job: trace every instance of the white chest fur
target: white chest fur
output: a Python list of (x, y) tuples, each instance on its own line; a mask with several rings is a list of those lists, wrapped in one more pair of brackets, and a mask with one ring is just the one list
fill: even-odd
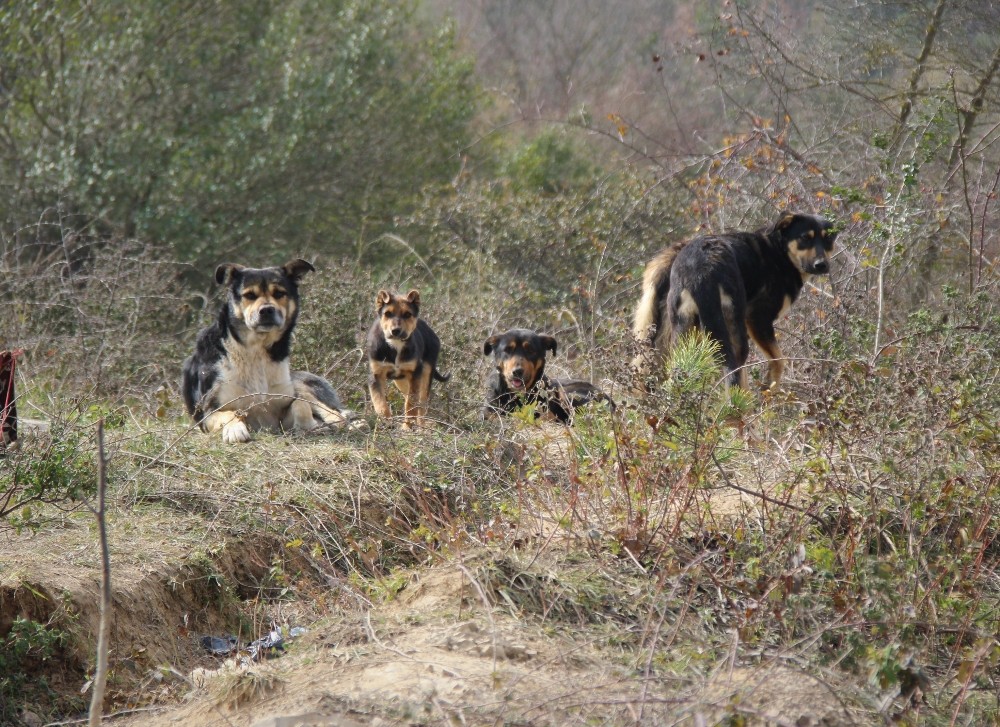
[(288, 360), (273, 361), (261, 346), (248, 347), (231, 342), (226, 345), (228, 355), (219, 362), (219, 377), (220, 385), (217, 398), (222, 408), (230, 410), (235, 409), (247, 411), (247, 419), (262, 426), (271, 426), (277, 420), (281, 419), (291, 402), (289, 398), (295, 394)]
[(392, 348), (395, 353), (395, 358), (391, 361), (382, 361), (372, 364), (374, 371), (390, 379), (397, 379), (413, 372), (419, 362), (413, 358), (401, 360), (407, 342), (393, 339), (387, 339), (386, 343)]

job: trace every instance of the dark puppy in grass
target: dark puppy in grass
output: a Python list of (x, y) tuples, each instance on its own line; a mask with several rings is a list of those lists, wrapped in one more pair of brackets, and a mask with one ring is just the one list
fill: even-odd
[(292, 335), (299, 311), (298, 283), (305, 274), (316, 269), (306, 260), (296, 259), (280, 267), (257, 269), (230, 263), (220, 265), (215, 272), (216, 283), (226, 286), (226, 298), (215, 323), (199, 332), (195, 352), (183, 365), (182, 391), (187, 411), (205, 432), (220, 432), (225, 443), (249, 442), (252, 432), (309, 431), (324, 424), (342, 425), (351, 421), (354, 413), (344, 409), (336, 392), (323, 378), (307, 372), (291, 370), (289, 359)]
[(773, 224), (753, 232), (734, 231), (717, 235), (705, 235), (666, 247), (651, 260), (644, 273), (643, 294), (635, 313), (633, 331), (637, 338), (655, 351), (657, 360), (662, 360), (673, 340), (693, 327), (703, 329), (720, 344), (729, 383), (746, 387), (745, 365), (749, 352), (748, 333), (769, 359), (767, 386), (779, 384), (784, 366), (773, 323), (795, 302), (808, 278), (829, 273), (829, 258), (836, 235), (833, 223), (814, 215), (786, 212)]
[(440, 340), (429, 325), (419, 317), (420, 293), (413, 289), (405, 296), (396, 295), (385, 290), (379, 290), (376, 297), (377, 318), (369, 330), (366, 346), (371, 373), (369, 389), (374, 409), (379, 416), (389, 419), (392, 415), (386, 394), (387, 380), (392, 380), (404, 396), (404, 430), (425, 423), (433, 378), (444, 383), (451, 377), (437, 371), (437, 363), (441, 348)]
[(487, 399), (483, 415), (506, 415), (527, 404), (536, 404), (536, 418), (557, 420), (565, 424), (570, 424), (575, 408), (597, 399), (611, 400), (591, 382), (572, 379), (550, 379), (544, 374), (546, 351), (556, 353), (557, 343), (554, 337), (526, 329), (513, 329), (490, 337), (484, 343), (484, 355), (493, 355), (495, 368), (487, 379)]

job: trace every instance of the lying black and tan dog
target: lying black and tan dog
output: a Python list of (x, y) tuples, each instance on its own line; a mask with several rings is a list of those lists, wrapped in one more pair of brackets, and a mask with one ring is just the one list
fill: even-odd
[(508, 414), (527, 404), (536, 404), (536, 418), (555, 419), (567, 424), (571, 422), (575, 408), (598, 399), (611, 403), (611, 399), (590, 382), (572, 379), (550, 379), (544, 374), (546, 350), (556, 354), (556, 338), (526, 329), (514, 329), (489, 337), (484, 343), (484, 355), (493, 355), (495, 366), (487, 381), (487, 399), (483, 415), (501, 415)]
[(215, 271), (216, 283), (226, 286), (226, 299), (215, 322), (200, 332), (194, 354), (184, 362), (182, 388), (186, 409), (205, 432), (221, 431), (224, 443), (248, 442), (253, 431), (280, 432), (294, 430), (309, 431), (323, 424), (344, 425), (352, 420), (354, 413), (344, 409), (336, 392), (326, 380), (311, 373), (291, 370), (289, 362), (290, 345), (299, 310), (298, 283), (306, 273), (316, 269), (307, 261), (296, 259), (281, 267), (257, 269), (229, 263), (221, 265)]
[(748, 332), (769, 359), (767, 384), (772, 386), (780, 381), (784, 365), (775, 334), (774, 323), (796, 299), (809, 276), (829, 273), (829, 257), (836, 235), (833, 223), (817, 216), (786, 212), (772, 225), (753, 232), (738, 231), (698, 237), (666, 247), (649, 262), (644, 275), (643, 294), (635, 312), (633, 330), (637, 339), (653, 348), (661, 362), (673, 339), (692, 328), (701, 328), (720, 344), (730, 383), (746, 386), (745, 364), (749, 353)]
[(377, 316), (368, 333), (366, 347), (371, 373), (369, 388), (373, 406), (378, 416), (391, 418), (391, 410), (387, 399), (386, 382), (391, 379), (404, 395), (404, 415), (403, 428), (408, 429), (425, 423), (433, 378), (444, 383), (451, 378), (436, 370), (441, 348), (440, 340), (429, 325), (419, 317), (420, 293), (413, 289), (405, 296), (395, 295), (385, 290), (379, 290), (375, 301)]

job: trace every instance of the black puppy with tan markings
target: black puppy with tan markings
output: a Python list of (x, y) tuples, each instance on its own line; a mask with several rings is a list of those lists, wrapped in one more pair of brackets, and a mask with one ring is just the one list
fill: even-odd
[(720, 344), (730, 383), (746, 387), (745, 364), (749, 353), (748, 332), (769, 359), (767, 385), (776, 385), (780, 380), (784, 366), (773, 323), (796, 301), (808, 277), (829, 273), (829, 257), (836, 235), (832, 222), (813, 215), (784, 212), (774, 224), (753, 232), (738, 231), (698, 237), (666, 247), (649, 262), (644, 275), (643, 294), (635, 313), (633, 331), (637, 338), (654, 348), (658, 357), (664, 356), (671, 342), (684, 332), (696, 327), (704, 330)]
[(440, 340), (426, 321), (419, 317), (420, 305), (420, 291), (412, 290), (404, 297), (385, 290), (379, 290), (375, 301), (377, 316), (368, 333), (366, 347), (371, 373), (369, 388), (373, 406), (377, 414), (384, 418), (392, 418), (391, 410), (387, 399), (386, 382), (391, 379), (404, 395), (404, 430), (425, 423), (433, 378), (445, 383), (451, 376), (441, 374), (436, 368), (441, 349)]
[(526, 329), (513, 329), (490, 337), (484, 343), (484, 355), (493, 355), (496, 367), (487, 379), (487, 399), (483, 415), (501, 415), (508, 414), (527, 404), (536, 404), (536, 418), (555, 419), (565, 424), (571, 423), (575, 408), (600, 398), (611, 403), (611, 399), (590, 382), (574, 379), (550, 379), (544, 374), (546, 351), (556, 353), (557, 343), (554, 337)]
[(344, 425), (352, 421), (353, 413), (344, 409), (336, 392), (323, 378), (307, 372), (291, 370), (289, 360), (291, 341), (299, 310), (298, 283), (305, 274), (316, 270), (308, 261), (296, 259), (280, 267), (257, 269), (230, 263), (220, 265), (215, 272), (216, 283), (227, 286), (227, 297), (214, 324), (202, 330), (198, 336), (195, 353), (184, 362), (182, 388), (186, 409), (204, 432), (221, 431), (224, 443), (248, 442), (253, 431), (279, 432), (292, 430), (309, 431), (324, 424)]

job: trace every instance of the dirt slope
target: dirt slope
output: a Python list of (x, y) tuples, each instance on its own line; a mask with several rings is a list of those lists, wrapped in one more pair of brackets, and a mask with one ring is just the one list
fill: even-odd
[[(709, 593), (674, 599), (627, 553), (614, 554), (597, 546), (602, 534), (592, 529), (584, 539), (564, 529), (558, 498), (507, 522), (500, 510), (488, 526), (503, 534), (497, 546), (468, 539), (472, 529), (453, 528), (465, 492), (440, 492), (427, 485), (426, 470), (412, 467), (411, 452), (456, 446), (441, 436), (410, 436), (398, 452), (394, 438), (264, 438), (239, 448), (219, 448), (213, 441), (168, 430), (146, 438), (145, 450), (128, 435), (112, 441), (115, 502), (109, 517), (114, 600), (107, 710), (114, 724), (267, 726), (383, 724), (528, 725), (601, 724), (714, 724), (728, 716), (774, 725), (844, 725), (864, 723), (834, 677), (805, 673), (792, 661), (719, 658), (718, 623), (705, 622), (700, 635), (682, 633), (674, 602), (688, 610), (693, 596), (710, 607)], [(16, 707), (20, 723), (34, 726), (67, 719), (86, 710), (98, 619), (99, 568), (93, 516), (83, 510), (54, 517), (40, 532), (0, 533), (0, 633), (6, 633), (17, 616), (65, 630), (70, 637), (52, 658), (30, 664), (29, 687), (46, 678), (47, 690), (25, 691)], [(438, 460), (496, 471), (495, 457), (543, 463), (536, 473), (555, 497), (569, 492), (566, 433), (512, 439), (502, 447), (452, 451)], [(306, 629), (273, 658), (253, 662), (210, 655), (199, 645), (201, 637), (234, 635), (245, 645), (274, 627)], [(742, 494), (720, 489), (704, 503), (717, 522), (756, 505)], [(413, 523), (435, 522), (437, 538), (462, 535), (425, 551)]]

